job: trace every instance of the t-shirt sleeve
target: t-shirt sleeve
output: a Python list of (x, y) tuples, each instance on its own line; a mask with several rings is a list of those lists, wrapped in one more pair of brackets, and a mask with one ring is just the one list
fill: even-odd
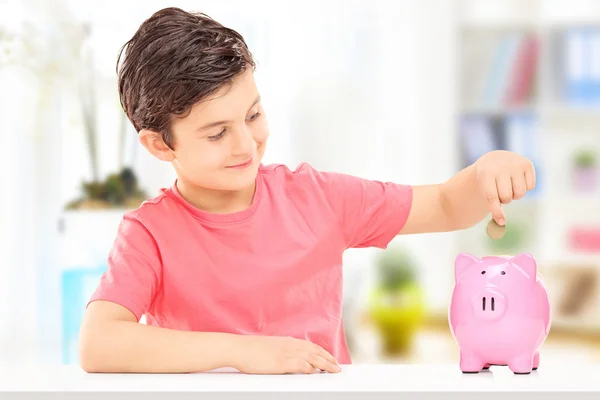
[(322, 181), (326, 184), (327, 196), (330, 200), (333, 211), (339, 220), (347, 248), (358, 248), (373, 247), (385, 249), (393, 238), (399, 233), (404, 226), (408, 218), (412, 204), (413, 197), (412, 186), (389, 182), (376, 181), (340, 173), (321, 172)]
[(89, 300), (88, 305), (92, 302), (98, 300), (110, 301), (129, 309), (136, 317), (138, 321), (149, 308), (161, 284), (161, 261), (157, 245), (151, 234), (138, 219), (131, 214), (125, 214), (118, 228), (116, 237), (108, 257), (108, 268), (102, 276), (97, 288)]

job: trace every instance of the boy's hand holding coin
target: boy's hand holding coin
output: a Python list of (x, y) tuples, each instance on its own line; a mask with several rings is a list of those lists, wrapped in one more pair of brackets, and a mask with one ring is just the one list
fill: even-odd
[(475, 164), (478, 184), (482, 194), (487, 199), (489, 209), (496, 224), (503, 227), (506, 222), (506, 218), (502, 208), (502, 204), (509, 204), (511, 201), (523, 198), (527, 192), (534, 189), (536, 181), (535, 172), (533, 164), (530, 160), (518, 154), (501, 150), (497, 150), (488, 153), (479, 158)]

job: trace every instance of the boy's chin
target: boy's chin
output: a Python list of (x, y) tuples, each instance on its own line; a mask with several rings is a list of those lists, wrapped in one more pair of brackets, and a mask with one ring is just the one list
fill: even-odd
[(240, 171), (232, 171), (227, 173), (222, 177), (221, 181), (218, 186), (219, 186), (224, 190), (230, 191), (243, 190), (254, 184), (256, 179), (257, 174), (257, 170), (254, 168), (249, 168), (248, 170)]

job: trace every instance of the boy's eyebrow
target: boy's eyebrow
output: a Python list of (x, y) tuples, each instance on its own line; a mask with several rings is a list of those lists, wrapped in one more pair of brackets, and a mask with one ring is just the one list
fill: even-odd
[[(217, 121), (211, 122), (202, 126), (198, 129), (198, 131), (202, 131), (216, 126), (226, 124), (231, 122), (232, 121), (224, 120), (220, 120), (222, 121)], [(250, 109), (260, 102), (261, 100), (261, 95), (258, 95), (252, 104), (249, 108)]]

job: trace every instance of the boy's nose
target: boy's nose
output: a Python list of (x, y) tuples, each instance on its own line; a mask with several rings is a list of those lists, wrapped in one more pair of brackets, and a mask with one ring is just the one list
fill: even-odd
[(256, 144), (253, 138), (252, 133), (249, 128), (242, 128), (235, 136), (232, 151), (233, 154), (236, 155), (248, 154), (249, 155), (254, 153), (256, 149)]

